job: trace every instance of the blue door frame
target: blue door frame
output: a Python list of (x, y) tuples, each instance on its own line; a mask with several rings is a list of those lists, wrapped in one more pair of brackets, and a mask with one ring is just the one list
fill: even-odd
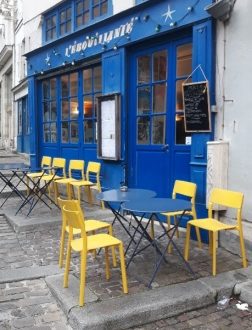
[[(158, 196), (167, 197), (171, 195), (174, 182), (177, 179), (190, 180), (190, 160), (191, 146), (184, 144), (176, 144), (175, 139), (176, 89), (176, 49), (178, 46), (192, 42), (192, 38), (188, 37), (183, 37), (176, 40), (167, 38), (167, 42), (150, 47), (149, 44), (136, 52), (131, 52), (130, 57), (130, 62), (131, 73), (129, 78), (130, 94), (128, 132), (129, 139), (128, 154), (128, 182), (129, 186), (155, 190)], [(165, 139), (162, 144), (148, 145), (137, 144), (137, 127), (136, 123), (137, 111), (137, 88), (136, 84), (137, 76), (137, 57), (143, 55), (147, 55), (162, 50), (166, 50), (168, 55), (167, 78), (167, 96), (165, 130)]]

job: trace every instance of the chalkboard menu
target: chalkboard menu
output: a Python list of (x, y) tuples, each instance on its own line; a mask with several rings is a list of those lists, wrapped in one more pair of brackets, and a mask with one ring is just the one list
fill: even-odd
[(184, 104), (185, 124), (185, 132), (207, 132), (211, 131), (210, 109), (209, 102), (209, 90), (207, 81), (202, 81), (204, 82), (188, 83), (183, 84), (183, 100)]

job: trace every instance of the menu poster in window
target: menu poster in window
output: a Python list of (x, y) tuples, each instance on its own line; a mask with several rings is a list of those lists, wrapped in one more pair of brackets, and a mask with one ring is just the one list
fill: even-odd
[(111, 160), (120, 160), (120, 146), (121, 142), (120, 135), (120, 125), (121, 127), (120, 118), (120, 94), (113, 94), (111, 95), (101, 96), (97, 98), (98, 104), (97, 124), (98, 142), (98, 158), (106, 159)]
[(208, 81), (204, 81), (202, 82), (190, 83), (186, 83), (182, 85), (183, 89), (183, 97), (185, 120), (185, 132), (207, 132), (211, 131), (210, 109)]

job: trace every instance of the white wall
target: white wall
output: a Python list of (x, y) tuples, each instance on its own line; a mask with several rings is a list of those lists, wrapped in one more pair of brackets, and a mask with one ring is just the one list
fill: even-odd
[(61, 2), (64, 2), (61, 0), (45, 0), (39, 1), (23, 0), (24, 6), (23, 18), (25, 23), (30, 20), (39, 15), (43, 12), (47, 10), (51, 7)]
[(127, 9), (135, 5), (135, 0), (113, 0), (113, 13), (115, 14), (122, 11)]
[(218, 21), (217, 29), (216, 86), (217, 106), (218, 112), (216, 118), (216, 139), (220, 138), (230, 142), (229, 149), (228, 188), (244, 192), (245, 198), (243, 217), (252, 222), (252, 144), (252, 138), (251, 134), (252, 128), (252, 84), (251, 80), (252, 70), (252, 39), (251, 35), (252, 23), (251, 17), (252, 7), (252, 0), (237, 0), (234, 7), (230, 20), (224, 24)]

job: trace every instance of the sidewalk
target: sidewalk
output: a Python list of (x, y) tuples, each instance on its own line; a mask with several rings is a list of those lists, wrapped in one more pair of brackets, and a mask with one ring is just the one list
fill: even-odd
[[(106, 282), (104, 260), (102, 252), (95, 260), (91, 254), (88, 261), (87, 277), (86, 304), (84, 308), (78, 308), (79, 272), (79, 257), (73, 255), (68, 289), (63, 289), (63, 272), (58, 266), (58, 258), (61, 218), (59, 210), (55, 207), (51, 210), (41, 205), (35, 209), (29, 217), (25, 217), (25, 212), (15, 216), (15, 210), (19, 202), (18, 198), (12, 197), (0, 212), (5, 216), (0, 217), (0, 293), (0, 329), (3, 323), (15, 327), (18, 321), (22, 328), (32, 329), (39, 326), (47, 326), (51, 329), (57, 328), (70, 329), (69, 325), (75, 329), (124, 329), (167, 318), (215, 304), (218, 299), (224, 295), (230, 296), (234, 292), (240, 295), (241, 299), (252, 305), (252, 267), (245, 269), (240, 269), (241, 263), (240, 257), (222, 249), (218, 248), (217, 267), (218, 274), (215, 279), (211, 275), (211, 262), (206, 245), (203, 250), (198, 250), (196, 241), (191, 244), (190, 264), (196, 275), (196, 279), (192, 278), (175, 252), (168, 256), (169, 261), (168, 265), (164, 264), (160, 269), (151, 290), (146, 287), (152, 272), (154, 254), (151, 249), (145, 250), (143, 254), (136, 257), (128, 269), (129, 295), (122, 295), (120, 272), (119, 267), (111, 268), (111, 280)], [(103, 219), (111, 222), (113, 217), (110, 211), (83, 204), (87, 218)], [(120, 225), (116, 224), (114, 228), (115, 235), (127, 244), (126, 235)], [(184, 237), (178, 240), (179, 247), (183, 250)], [(8, 159), (1, 157), (4, 153), (0, 153), (0, 161)], [(14, 156), (15, 161), (18, 161), (18, 156)]]

